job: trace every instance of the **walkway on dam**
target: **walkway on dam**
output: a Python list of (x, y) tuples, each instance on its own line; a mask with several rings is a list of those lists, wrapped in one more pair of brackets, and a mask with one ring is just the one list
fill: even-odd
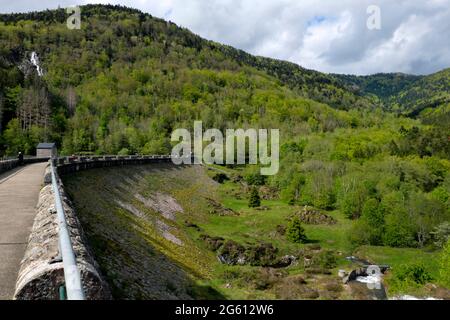
[(25, 250), (36, 212), (35, 211), (40, 190), (43, 184), (44, 171), (47, 163), (37, 163), (22, 167), (0, 174), (0, 300), (12, 299), (14, 291), (21, 260), (24, 256)]

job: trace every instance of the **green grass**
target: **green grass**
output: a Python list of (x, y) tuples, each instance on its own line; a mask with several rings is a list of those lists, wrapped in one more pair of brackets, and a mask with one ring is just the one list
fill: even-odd
[(438, 267), (439, 251), (428, 251), (424, 249), (414, 248), (398, 248), (375, 246), (362, 246), (357, 249), (356, 253), (360, 256), (368, 259), (371, 261), (375, 261), (379, 264), (385, 264), (389, 265), (394, 269), (400, 265), (405, 264), (419, 263), (424, 265), (430, 273), (437, 277), (438, 273)]
[(337, 223), (333, 225), (304, 225), (307, 235), (311, 240), (318, 241), (323, 248), (338, 250), (342, 251), (346, 253), (350, 253), (352, 247), (348, 240), (348, 233), (353, 223), (351, 220), (345, 218), (341, 213), (337, 211), (329, 212), (326, 213), (336, 219)]
[[(266, 210), (259, 210), (248, 207), (248, 200), (245, 198), (241, 199), (237, 199), (231, 195), (232, 191), (236, 191), (236, 184), (231, 182), (227, 182), (220, 186), (219, 192), (221, 196), (223, 205), (234, 210), (240, 214), (239, 216), (227, 216), (223, 217), (217, 216), (210, 217), (207, 223), (202, 225), (207, 232), (216, 236), (220, 236), (238, 241), (254, 242), (261, 241), (271, 242), (280, 249), (291, 250), (303, 246), (289, 243), (286, 239), (275, 234), (275, 229), (277, 225), (287, 225), (289, 216), (301, 208), (288, 205), (282, 201), (276, 200), (262, 200), (261, 206), (269, 208)], [(353, 222), (347, 219), (337, 211), (326, 213), (338, 220), (335, 225), (303, 225), (310, 241), (319, 243), (323, 248), (340, 250), (350, 253), (351, 247), (347, 240), (348, 229), (350, 228)]]

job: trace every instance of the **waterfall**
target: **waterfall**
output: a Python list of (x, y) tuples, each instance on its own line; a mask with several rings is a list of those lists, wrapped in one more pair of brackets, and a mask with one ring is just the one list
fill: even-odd
[(36, 52), (33, 51), (31, 54), (31, 58), (30, 61), (36, 68), (39, 76), (41, 77), (43, 74), (42, 68), (40, 66), (39, 62), (39, 58)]

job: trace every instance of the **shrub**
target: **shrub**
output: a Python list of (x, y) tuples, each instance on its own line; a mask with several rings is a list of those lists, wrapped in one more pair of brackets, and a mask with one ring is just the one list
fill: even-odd
[(287, 239), (290, 241), (294, 243), (303, 243), (307, 241), (307, 239), (304, 228), (302, 227), (301, 222), (298, 217), (294, 217), (289, 223), (287, 227), (286, 234)]
[(337, 262), (336, 257), (333, 252), (334, 251), (327, 250), (323, 251), (322, 251), (318, 254), (313, 256), (313, 259), (312, 264), (319, 267), (327, 269), (331, 269), (335, 267), (336, 267)]
[(413, 287), (420, 287), (432, 280), (431, 276), (424, 266), (420, 264), (413, 264), (411, 265), (401, 265), (398, 269), (393, 271), (393, 277), (391, 280), (391, 286), (394, 291), (406, 291)]
[(267, 176), (263, 175), (261, 175), (260, 170), (259, 168), (255, 167), (251, 167), (244, 175), (244, 179), (248, 185), (259, 186), (264, 185), (266, 184)]
[(245, 259), (244, 252), (245, 254), (245, 249), (243, 246), (232, 240), (227, 240), (222, 246), (219, 251), (219, 256), (222, 262), (229, 265), (234, 265), (239, 263), (241, 259)]
[(215, 181), (221, 184), (228, 180), (229, 180), (229, 178), (226, 174), (222, 173), (217, 173), (211, 178)]
[(220, 237), (212, 237), (208, 235), (204, 234), (202, 234), (201, 236), (200, 234), (200, 239), (204, 242), (207, 248), (212, 251), (217, 251), (224, 243), (224, 239)]
[(249, 203), (249, 207), (252, 208), (258, 207), (261, 205), (261, 201), (258, 190), (256, 187), (253, 187), (250, 192)]
[(237, 265), (235, 264), (245, 265), (243, 264), (254, 266), (267, 266), (274, 265), (277, 261), (277, 257), (278, 249), (269, 243), (263, 243), (255, 245), (249, 246), (244, 246), (232, 240), (228, 240), (220, 247), (218, 251), (219, 255), (219, 259), (224, 263), (230, 265)]
[(249, 247), (246, 250), (245, 254), (247, 263), (253, 266), (267, 266), (272, 265), (276, 262), (277, 258), (277, 254), (278, 250), (272, 244), (268, 243), (263, 243), (258, 245)]

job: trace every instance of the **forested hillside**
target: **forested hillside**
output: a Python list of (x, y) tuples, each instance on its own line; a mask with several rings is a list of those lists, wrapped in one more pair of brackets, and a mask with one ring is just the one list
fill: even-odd
[[(373, 108), (373, 103), (348, 91), (332, 77), (313, 71), (309, 71), (290, 63), (264, 58), (258, 58), (237, 50), (204, 40), (185, 29), (131, 9), (102, 6), (85, 6), (83, 10), (84, 28), (72, 31), (66, 28), (64, 10), (36, 13), (0, 16), (2, 49), (1, 58), (3, 114), (2, 123), (3, 128), (10, 124), (4, 145), (7, 153), (14, 154), (21, 148), (30, 153), (36, 141), (49, 139), (57, 141), (67, 153), (83, 151), (117, 152), (125, 148), (132, 152), (166, 151), (164, 142), (152, 133), (137, 138), (133, 130), (140, 126), (149, 127), (149, 118), (164, 112), (165, 123), (160, 123), (153, 129), (163, 136), (175, 122), (199, 118), (198, 109), (202, 109), (203, 115), (214, 113), (223, 117), (216, 122), (246, 122), (258, 112), (260, 117), (265, 117), (265, 106), (256, 112), (256, 105), (294, 104), (313, 103), (306, 98), (326, 104), (338, 109)], [(34, 71), (29, 61), (33, 51), (38, 54), (45, 75), (41, 78)], [(32, 95), (46, 102), (33, 107), (27, 102)], [(342, 121), (323, 115), (322, 118), (330, 118), (328, 126), (342, 125)], [(113, 126), (117, 136), (113, 138), (109, 133)], [(122, 138), (127, 128), (126, 140), (133, 139), (131, 143)], [(265, 103), (269, 99), (275, 99), (274, 103)], [(143, 150), (145, 139), (149, 145)], [(184, 119), (178, 118), (177, 114), (182, 114)], [(11, 122), (16, 116), (20, 120)], [(182, 109), (190, 109), (186, 114)]]
[(335, 74), (334, 76), (342, 81), (356, 92), (365, 95), (371, 95), (377, 97), (384, 103), (386, 107), (389, 107), (392, 99), (401, 91), (422, 78), (421, 76), (417, 76), (399, 73), (394, 73), (390, 74), (378, 74), (366, 76), (345, 75)]
[[(64, 10), (0, 16), (0, 155), (32, 154), (38, 141), (55, 141), (62, 154), (86, 153), (107, 154), (166, 154), (171, 151), (170, 134), (177, 127), (191, 128), (194, 120), (202, 120), (205, 128), (237, 128), (242, 127), (279, 128), (281, 133), (281, 168), (278, 175), (266, 178), (258, 175), (258, 167), (229, 168), (236, 184), (246, 186), (239, 198), (266, 192), (272, 199), (292, 208), (306, 205), (339, 218), (350, 230), (333, 249), (344, 243), (346, 249), (367, 246), (426, 249), (438, 253), (449, 234), (450, 204), (449, 69), (430, 76), (382, 75), (363, 77), (329, 75), (305, 69), (292, 63), (259, 57), (203, 39), (187, 30), (133, 9), (113, 6), (89, 5), (82, 7), (82, 30), (68, 30)], [(445, 281), (435, 276), (435, 283), (450, 286)]]
[[(274, 108), (281, 111), (277, 104), (309, 105), (315, 101), (337, 109), (374, 110), (382, 104), (390, 103), (395, 93), (401, 92), (388, 109), (416, 111), (444, 101), (448, 82), (443, 81), (448, 72), (427, 77), (416, 87), (412, 86), (420, 77), (401, 75), (377, 75), (368, 77), (334, 76), (308, 70), (288, 62), (252, 56), (242, 51), (205, 40), (173, 24), (129, 8), (91, 5), (83, 7), (84, 27), (80, 30), (68, 30), (65, 25), (66, 17), (63, 9), (29, 14), (1, 15), (0, 96), (0, 131), (4, 132), (3, 152), (14, 155), (20, 148), (29, 154), (38, 140), (55, 140), (66, 153), (82, 152), (116, 153), (123, 149), (133, 152), (164, 152), (169, 144), (157, 135), (164, 136), (174, 124), (198, 118), (200, 108), (203, 116), (214, 113), (220, 115), (215, 124), (257, 122), (266, 117), (266, 108)], [(315, 120), (328, 131), (337, 127), (354, 126), (359, 116), (339, 114), (322, 106), (323, 114), (310, 119), (309, 114), (303, 114), (303, 119)], [(30, 60), (35, 51), (44, 71), (41, 78)], [(134, 131), (142, 126), (153, 127), (153, 131), (140, 137)], [(150, 119), (162, 112), (166, 123), (150, 124)], [(433, 99), (427, 97), (434, 92)]]
[(396, 102), (396, 107), (400, 108), (405, 113), (412, 116), (416, 116), (426, 108), (435, 108), (441, 106), (450, 102), (450, 69), (446, 69), (431, 75), (424, 77), (418, 81), (411, 84), (397, 94), (395, 102)]
[(379, 98), (384, 105), (385, 110), (403, 114), (413, 117), (417, 117), (422, 111), (428, 108), (436, 108), (450, 102), (450, 68), (431, 75), (425, 76), (418, 76), (403, 74), (379, 74), (367, 76), (339, 75), (333, 75), (342, 81), (346, 85), (353, 89), (355, 93), (358, 93), (366, 96)]

